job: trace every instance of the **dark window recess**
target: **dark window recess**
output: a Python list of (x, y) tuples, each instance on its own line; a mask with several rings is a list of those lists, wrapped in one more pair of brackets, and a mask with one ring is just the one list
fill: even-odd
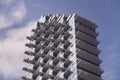
[(53, 65), (56, 66), (58, 64), (59, 60), (57, 59), (53, 61)]
[(40, 49), (41, 48), (36, 47), (35, 49), (35, 53), (38, 53)]
[(33, 60), (36, 61), (38, 61), (39, 57), (40, 56), (35, 56)]
[(63, 19), (64, 19), (65, 22), (67, 19), (66, 15)]
[(50, 34), (48, 34), (46, 33), (44, 37), (47, 38), (48, 38)]
[(53, 52), (53, 56), (56, 57), (57, 57), (57, 56), (59, 52), (60, 51), (56, 50)]
[(40, 37), (40, 34), (38, 32), (35, 37)]
[(64, 57), (64, 58), (68, 58), (68, 57), (71, 53), (71, 51), (67, 50), (66, 52), (65, 50)]
[(47, 77), (43, 77), (42, 80), (48, 80)]
[(46, 26), (45, 29), (47, 32), (49, 30), (50, 26)]
[(50, 17), (51, 16), (46, 16), (46, 20), (48, 23), (48, 21)]
[(49, 51), (50, 50), (44, 50), (43, 54), (47, 55)]
[(65, 31), (63, 32), (67, 32), (70, 28), (70, 26), (68, 25), (66, 25), (63, 30)]
[(40, 24), (41, 23), (37, 22), (37, 28), (40, 28)]
[(54, 31), (59, 31), (57, 30), (61, 27), (59, 26), (55, 26), (54, 29)]
[(42, 28), (39, 27), (37, 27), (36, 30), (38, 31)]
[(49, 41), (45, 41), (44, 45), (47, 46), (49, 43)]
[(47, 63), (49, 59), (50, 58), (44, 58), (43, 61), (43, 63)]
[(35, 44), (38, 45), (41, 41), (42, 40), (36, 40)]
[(54, 45), (55, 48), (58, 47), (59, 43), (60, 42), (56, 41), (55, 40)]
[(64, 78), (66, 79), (70, 78), (69, 77), (72, 73), (72, 72), (68, 70), (68, 72), (67, 70), (64, 74)]
[(55, 76), (58, 74), (58, 70), (54, 70), (53, 73), (54, 77)]
[(47, 38), (51, 35), (48, 33), (47, 33), (45, 34), (45, 38)]
[(71, 61), (66, 61), (64, 64), (64, 68), (68, 68), (71, 63)]
[(37, 70), (38, 66), (39, 65), (34, 65), (33, 68), (33, 70)]
[(49, 67), (43, 67), (42, 72), (45, 73), (47, 72), (48, 68)]
[(37, 76), (35, 75), (33, 75), (32, 78), (32, 80), (36, 80)]
[(71, 35), (72, 34), (66, 33), (65, 32), (64, 39), (64, 40), (68, 40), (68, 39)]
[(64, 49), (67, 49), (70, 45), (71, 43), (68, 41), (67, 40), (64, 44)]
[(59, 36), (58, 32), (57, 34), (56, 32), (53, 37), (55, 39), (57, 39)]

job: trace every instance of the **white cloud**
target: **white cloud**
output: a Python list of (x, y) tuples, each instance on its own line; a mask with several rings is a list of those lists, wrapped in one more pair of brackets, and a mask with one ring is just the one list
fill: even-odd
[(14, 20), (18, 22), (20, 22), (25, 16), (27, 12), (26, 8), (24, 3), (20, 3), (19, 5), (18, 3), (18, 6), (12, 9), (14, 10), (11, 12), (11, 18), (12, 16)]
[(2, 29), (10, 27), (14, 24), (21, 22), (24, 18), (27, 12), (25, 4), (22, 2), (21, 2), (16, 5), (18, 6), (16, 6), (13, 8), (12, 8), (11, 12), (10, 12), (7, 14), (6, 15), (3, 13), (0, 14), (0, 29)]
[(0, 65), (1, 63), (0, 68), (0, 73), (3, 77), (4, 75), (4, 78), (15, 77), (13, 78), (18, 77), (22, 74), (22, 68), (24, 64), (23, 62), (22, 62), (25, 55), (23, 54), (25, 50), (25, 46), (24, 46), (26, 42), (26, 39), (25, 39), (28, 34), (28, 32), (29, 34), (32, 28), (33, 28), (33, 24), (35, 24), (35, 22), (33, 21), (31, 22), (24, 27), (17, 29), (12, 29), (7, 31), (6, 36), (8, 37), (4, 38), (6, 39), (0, 40)]
[(5, 14), (0, 14), (0, 29), (2, 29), (12, 25), (13, 23), (13, 21), (9, 19), (10, 18), (4, 15)]

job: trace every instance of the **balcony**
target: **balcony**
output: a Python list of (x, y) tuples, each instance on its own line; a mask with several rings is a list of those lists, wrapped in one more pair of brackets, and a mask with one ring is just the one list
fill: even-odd
[(68, 39), (71, 35), (71, 34), (67, 32), (66, 34), (65, 32), (64, 39), (64, 40), (68, 40)]
[(48, 46), (48, 45), (50, 42), (51, 41), (45, 40), (44, 45), (47, 46)]
[(40, 56), (35, 56), (33, 60), (36, 61), (38, 61), (39, 57)]
[(95, 65), (87, 62), (81, 59), (76, 60), (78, 61), (78, 65), (77, 63), (78, 68), (81, 68), (87, 70), (87, 71), (97, 75), (99, 76), (103, 73), (102, 69)]
[(58, 37), (62, 34), (60, 32), (56, 32), (53, 36), (54, 39), (58, 39)]
[(53, 54), (54, 58), (55, 56), (56, 58), (59, 52), (58, 50), (54, 50)]
[(24, 45), (31, 48), (35, 48), (36, 46), (36, 45), (31, 43), (27, 43)]
[(45, 38), (47, 38), (51, 35), (55, 33), (54, 32), (50, 30), (45, 33)]
[(99, 55), (100, 51), (95, 47), (88, 44), (82, 41), (78, 40), (76, 40), (77, 46), (76, 44), (77, 48), (82, 49), (83, 49), (94, 54), (95, 55)]
[(54, 31), (56, 32), (62, 27), (58, 25), (56, 26), (54, 26)]
[(44, 57), (43, 62), (44, 63), (46, 64), (48, 62), (49, 58), (48, 57)]
[(31, 79), (30, 79), (25, 76), (24, 76), (20, 79), (25, 80), (33, 80)]
[(35, 56), (36, 53), (27, 51), (26, 51), (23, 53), (31, 56)]
[(63, 31), (66, 32), (70, 29), (71, 26), (67, 25), (65, 25)]
[(66, 60), (64, 63), (64, 68), (68, 68), (72, 62), (70, 60)]
[(47, 55), (49, 53), (50, 49), (46, 47), (43, 52), (43, 54)]
[(35, 33), (36, 33), (40, 30), (38, 29), (32, 29), (31, 31)]
[(54, 43), (54, 47), (57, 48), (60, 43), (59, 41), (58, 43), (57, 39)]
[(85, 80), (101, 80), (101, 78), (92, 74), (89, 73), (80, 69), (78, 69), (78, 78), (81, 78)]
[(52, 76), (56, 76), (58, 74), (59, 70), (56, 68), (54, 69), (52, 74), (54, 75)]
[(30, 60), (28, 57), (28, 59), (24, 59), (24, 62), (32, 64), (35, 64), (35, 61), (34, 60)]
[(64, 77), (66, 79), (68, 79), (73, 72), (69, 70), (67, 70), (66, 72), (65, 70)]
[(23, 69), (23, 70), (27, 72), (34, 73), (34, 70), (26, 68), (25, 66)]
[(57, 77), (53, 80), (63, 80), (65, 79)]
[(80, 49), (76, 49), (78, 50), (75, 52), (77, 52), (77, 56), (78, 58), (82, 58), (91, 62), (97, 65), (99, 65), (102, 61), (97, 57), (87, 52)]
[(34, 80), (36, 80), (38, 75), (33, 75), (32, 78)]
[(53, 65), (56, 66), (58, 65), (56, 64), (58, 64), (60, 60), (56, 58), (53, 60)]
[(99, 43), (97, 40), (83, 33), (78, 31), (76, 34), (76, 38), (84, 41), (94, 46), (97, 46)]
[(46, 26), (45, 29), (47, 32), (49, 30), (51, 26)]
[(36, 33), (35, 36), (38, 37), (43, 36), (43, 33), (44, 35), (46, 31), (44, 30), (38, 30), (40, 31)]
[(27, 36), (26, 39), (30, 40), (30, 41), (38, 39), (36, 37), (32, 36)]
[(76, 22), (77, 21), (86, 26), (87, 26), (92, 29), (96, 29), (97, 25), (94, 23), (81, 17), (79, 16), (76, 18)]
[(82, 25), (78, 24), (76, 24), (76, 31), (79, 31), (91, 36), (91, 37), (96, 38), (98, 34), (98, 33), (95, 32), (87, 28)]
[(71, 51), (67, 50), (64, 52), (64, 58), (68, 58), (71, 53)]
[(46, 66), (45, 65), (42, 69), (42, 72), (45, 73), (46, 73), (49, 68)]
[(37, 39), (35, 43), (37, 45), (41, 43), (39, 42), (45, 41), (45, 40), (46, 39), (41, 37)]
[(68, 41), (67, 40), (64, 44), (64, 49), (67, 49), (70, 45), (71, 43)]
[(36, 64), (33, 66), (33, 70), (36, 71), (38, 69), (39, 65), (37, 64)]
[[(62, 39), (61, 39), (56, 40), (60, 43), (64, 43), (65, 41)], [(61, 36), (62, 38), (62, 35)]]

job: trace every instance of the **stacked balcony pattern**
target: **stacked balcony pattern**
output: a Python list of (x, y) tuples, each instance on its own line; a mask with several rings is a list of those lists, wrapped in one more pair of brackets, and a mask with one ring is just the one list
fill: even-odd
[(29, 67), (25, 67), (22, 69), (28, 73), (29, 74), (22, 77), (22, 80), (101, 80), (101, 75), (103, 72), (99, 66), (102, 61), (100, 60), (98, 56), (99, 56), (100, 52), (97, 48), (99, 41), (96, 40), (98, 33), (95, 32), (96, 26), (95, 24), (89, 21), (82, 18), (76, 14), (71, 15), (69, 16), (61, 15), (57, 14), (57, 15), (50, 16), (52, 15), (41, 16), (40, 20), (37, 22), (36, 27), (37, 28), (32, 29), (32, 35), (26, 37), (29, 41), (29, 43), (24, 44), (30, 49), (24, 52), (25, 54), (31, 56), (26, 59), (23, 61), (29, 64)]

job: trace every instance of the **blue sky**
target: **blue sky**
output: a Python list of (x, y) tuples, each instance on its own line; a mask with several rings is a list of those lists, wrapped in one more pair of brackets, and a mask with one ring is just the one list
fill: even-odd
[(0, 0), (0, 80), (19, 80), (21, 75), (23, 74), (21, 68), (25, 65), (22, 61), (25, 56), (23, 53), (25, 49), (24, 45), (26, 41), (25, 36), (29, 35), (30, 32), (29, 32), (32, 28), (36, 20), (38, 20), (42, 14), (57, 14), (57, 13), (69, 15), (70, 14), (77, 13), (81, 16), (87, 19), (95, 22), (98, 26), (97, 30), (96, 30), (99, 34), (98, 38), (97, 39), (101, 42), (99, 46), (98, 46), (100, 50), (102, 50), (100, 57), (103, 61), (102, 65), (101, 63), (101, 68), (104, 69), (104, 73), (102, 76), (103, 80), (120, 80), (120, 75), (119, 77), (120, 71), (119, 69), (120, 65), (119, 63), (120, 59), (120, 53), (119, 55), (120, 49), (120, 30), (120, 4), (120, 0)]

